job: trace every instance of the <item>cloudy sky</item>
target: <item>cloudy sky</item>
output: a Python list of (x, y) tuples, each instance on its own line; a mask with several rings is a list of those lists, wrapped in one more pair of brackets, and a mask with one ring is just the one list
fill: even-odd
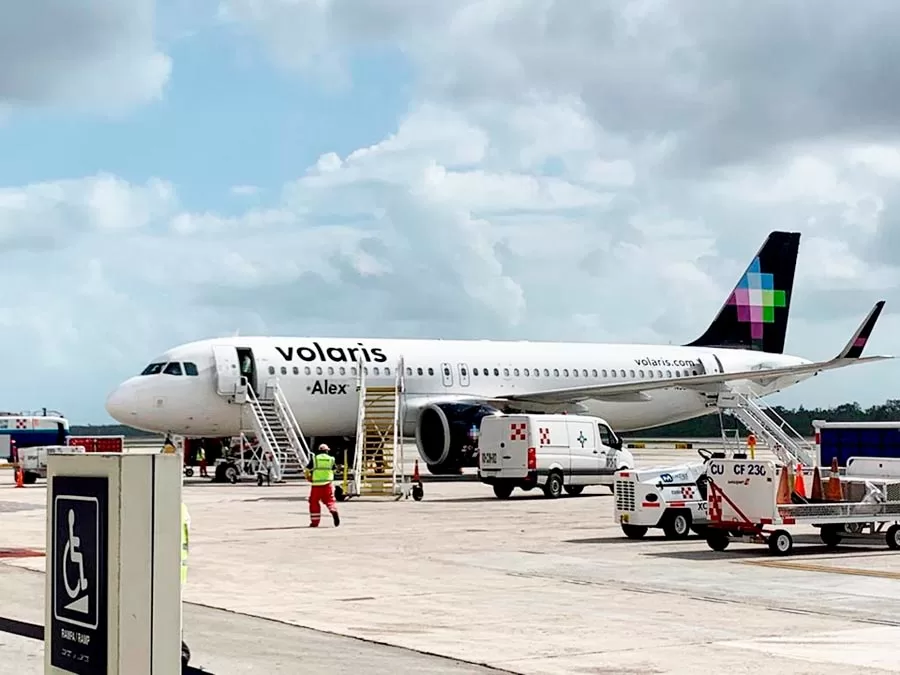
[[(221, 0), (32, 0), (0, 4), (0, 244), (5, 249), (0, 341), (6, 355), (0, 409), (57, 408), (76, 422), (107, 422), (105, 394), (164, 348), (193, 339), (233, 333), (456, 337), (683, 343), (701, 334), (770, 229), (803, 232), (787, 351), (823, 359), (837, 352), (876, 299), (889, 301), (869, 348), (872, 353), (900, 353), (900, 228), (899, 2), (650, 0), (582, 3), (547, 0)], [(774, 399), (789, 404), (875, 403), (897, 395), (898, 364), (824, 375)]]

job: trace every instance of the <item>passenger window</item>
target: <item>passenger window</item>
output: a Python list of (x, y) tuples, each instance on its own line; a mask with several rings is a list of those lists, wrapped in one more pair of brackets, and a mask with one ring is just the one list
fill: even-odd
[(668, 370), (666, 372), (666, 376), (669, 380), (672, 376), (672, 372)]
[(380, 369), (377, 367), (373, 367), (373, 373), (376, 375), (380, 375)]
[(508, 377), (510, 373), (508, 368), (504, 368), (503, 371), (504, 376)]
[(662, 378), (663, 376), (663, 374), (661, 370), (658, 370), (657, 373), (658, 378)]
[(369, 370), (368, 367), (364, 367), (363, 370), (364, 374), (367, 375), (369, 374)]
[(613, 370), (609, 372), (611, 373), (610, 374), (611, 378), (615, 378), (616, 376), (616, 372), (617, 371)]
[(406, 369), (406, 373), (408, 376), (412, 376), (413, 372), (412, 368), (411, 367), (407, 367)]
[(553, 371), (554, 378), (555, 377), (559, 377), (560, 374), (559, 369), (554, 368)]
[(177, 362), (169, 362), (164, 370), (164, 374), (181, 376), (183, 374), (182, 371), (181, 364)]
[(422, 368), (420, 367), (417, 368), (417, 373), (419, 376), (423, 376), (424, 372)]
[(268, 368), (268, 372), (270, 375), (274, 375), (275, 373), (275, 367), (273, 366), (269, 366)]
[(602, 424), (598, 424), (598, 429), (601, 442), (605, 447), (610, 447), (611, 439), (611, 435), (610, 430), (606, 426)]
[(608, 374), (608, 371), (605, 369), (604, 368), (601, 372), (602, 378), (607, 378)]
[(150, 363), (141, 373), (141, 375), (153, 375), (161, 373), (166, 363)]
[(390, 375), (390, 368), (386, 367), (384, 369), (384, 374), (386, 375)]
[(354, 376), (358, 375), (357, 374), (357, 369), (354, 365), (354, 367), (351, 367), (351, 374)]
[(185, 375), (190, 376), (198, 376), (198, 370), (196, 364), (192, 362), (186, 362), (183, 364), (184, 368)]
[(634, 370), (630, 370), (629, 373), (630, 373), (630, 377), (633, 378), (635, 377), (635, 372)]
[(319, 375), (323, 375), (323, 371), (322, 367), (317, 367), (316, 369), (316, 373)]
[(643, 370), (639, 370), (639, 377), (642, 378), (644, 377), (644, 372)]
[(549, 377), (550, 374), (548, 369), (544, 367), (543, 372), (544, 377)]
[[(583, 369), (582, 372), (583, 377), (587, 378), (588, 376), (588, 371), (587, 369)], [(595, 377), (596, 375), (596, 371), (594, 371)]]
[(569, 372), (568, 369), (563, 369), (563, 375), (564, 377), (568, 377), (569, 376)]
[(443, 369), (443, 373), (445, 377), (450, 377), (450, 368), (445, 366)]
[(654, 377), (654, 373), (652, 370), (648, 370), (650, 371), (647, 371), (648, 378), (652, 379)]
[(311, 368), (308, 366), (307, 365), (304, 369), (304, 371), (306, 375), (310, 375), (311, 373)]
[(692, 371), (693, 376), (697, 376), (698, 372), (695, 370)]
[(296, 366), (294, 366), (292, 370), (293, 375), (298, 376), (299, 374), (299, 368)]
[(330, 375), (334, 375), (335, 371), (333, 367), (328, 367), (328, 374)]
[(340, 367), (339, 370), (339, 374), (341, 375), (345, 375), (346, 373), (346, 368), (344, 367)]
[(526, 368), (524, 370), (524, 375), (525, 377), (529, 377), (530, 375), (530, 369)]
[(626, 371), (623, 369), (622, 368), (619, 372), (621, 377), (624, 378), (626, 377)]
[(474, 376), (478, 376), (479, 374), (479, 369), (477, 368), (473, 368), (473, 374)]
[(282, 375), (286, 375), (287, 373), (287, 368), (283, 366), (280, 369)]
[(434, 370), (431, 366), (430, 368), (429, 366), (428, 371), (429, 376), (433, 376), (434, 374)]
[(598, 373), (597, 369), (592, 369), (591, 374), (592, 372), (592, 377), (596, 378), (597, 376), (598, 378)]
[(515, 368), (514, 371), (514, 376), (519, 377), (520, 373), (518, 368)]
[(461, 375), (463, 378), (467, 377), (467, 369), (464, 367), (460, 367), (460, 371)]

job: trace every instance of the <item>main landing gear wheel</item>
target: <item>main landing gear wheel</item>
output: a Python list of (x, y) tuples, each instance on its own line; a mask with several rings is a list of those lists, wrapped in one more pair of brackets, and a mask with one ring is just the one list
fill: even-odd
[(792, 551), (793, 547), (793, 538), (786, 530), (777, 530), (768, 537), (768, 544), (770, 551), (776, 555), (783, 556), (789, 555)]

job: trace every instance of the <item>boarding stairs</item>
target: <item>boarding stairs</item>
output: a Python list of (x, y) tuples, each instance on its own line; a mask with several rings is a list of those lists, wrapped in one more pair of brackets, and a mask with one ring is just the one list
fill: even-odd
[(359, 403), (352, 479), (348, 496), (391, 496), (398, 499), (408, 496), (411, 484), (404, 470), (404, 459), (402, 439), (402, 415), (404, 386), (404, 362), (402, 357), (397, 364), (393, 386), (369, 386), (367, 382), (367, 365), (360, 360), (358, 382)]
[[(274, 460), (276, 479), (281, 479), (292, 476), (303, 476), (305, 468), (309, 465), (311, 454), (301, 429), (276, 378), (270, 378), (262, 389), (261, 396), (254, 393), (251, 387), (247, 387), (247, 401), (252, 412), (253, 427), (260, 445), (261, 455), (268, 453)], [(261, 463), (264, 456), (260, 456), (255, 459)]]
[(764, 444), (780, 463), (796, 468), (799, 463), (807, 467), (818, 466), (817, 449), (798, 432), (771, 407), (764, 403), (760, 397), (732, 390), (718, 392), (715, 404), (720, 411), (728, 412), (742, 422), (746, 428), (756, 435), (759, 447)]

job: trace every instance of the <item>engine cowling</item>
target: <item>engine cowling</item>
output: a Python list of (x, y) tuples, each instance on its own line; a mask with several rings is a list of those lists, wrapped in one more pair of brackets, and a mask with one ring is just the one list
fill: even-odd
[(458, 473), (462, 467), (477, 466), (478, 456), (477, 433), (482, 419), (487, 416), (501, 413), (496, 408), (483, 404), (461, 403), (436, 403), (425, 406), (419, 414), (416, 425), (415, 434), (418, 451), (431, 474)]

